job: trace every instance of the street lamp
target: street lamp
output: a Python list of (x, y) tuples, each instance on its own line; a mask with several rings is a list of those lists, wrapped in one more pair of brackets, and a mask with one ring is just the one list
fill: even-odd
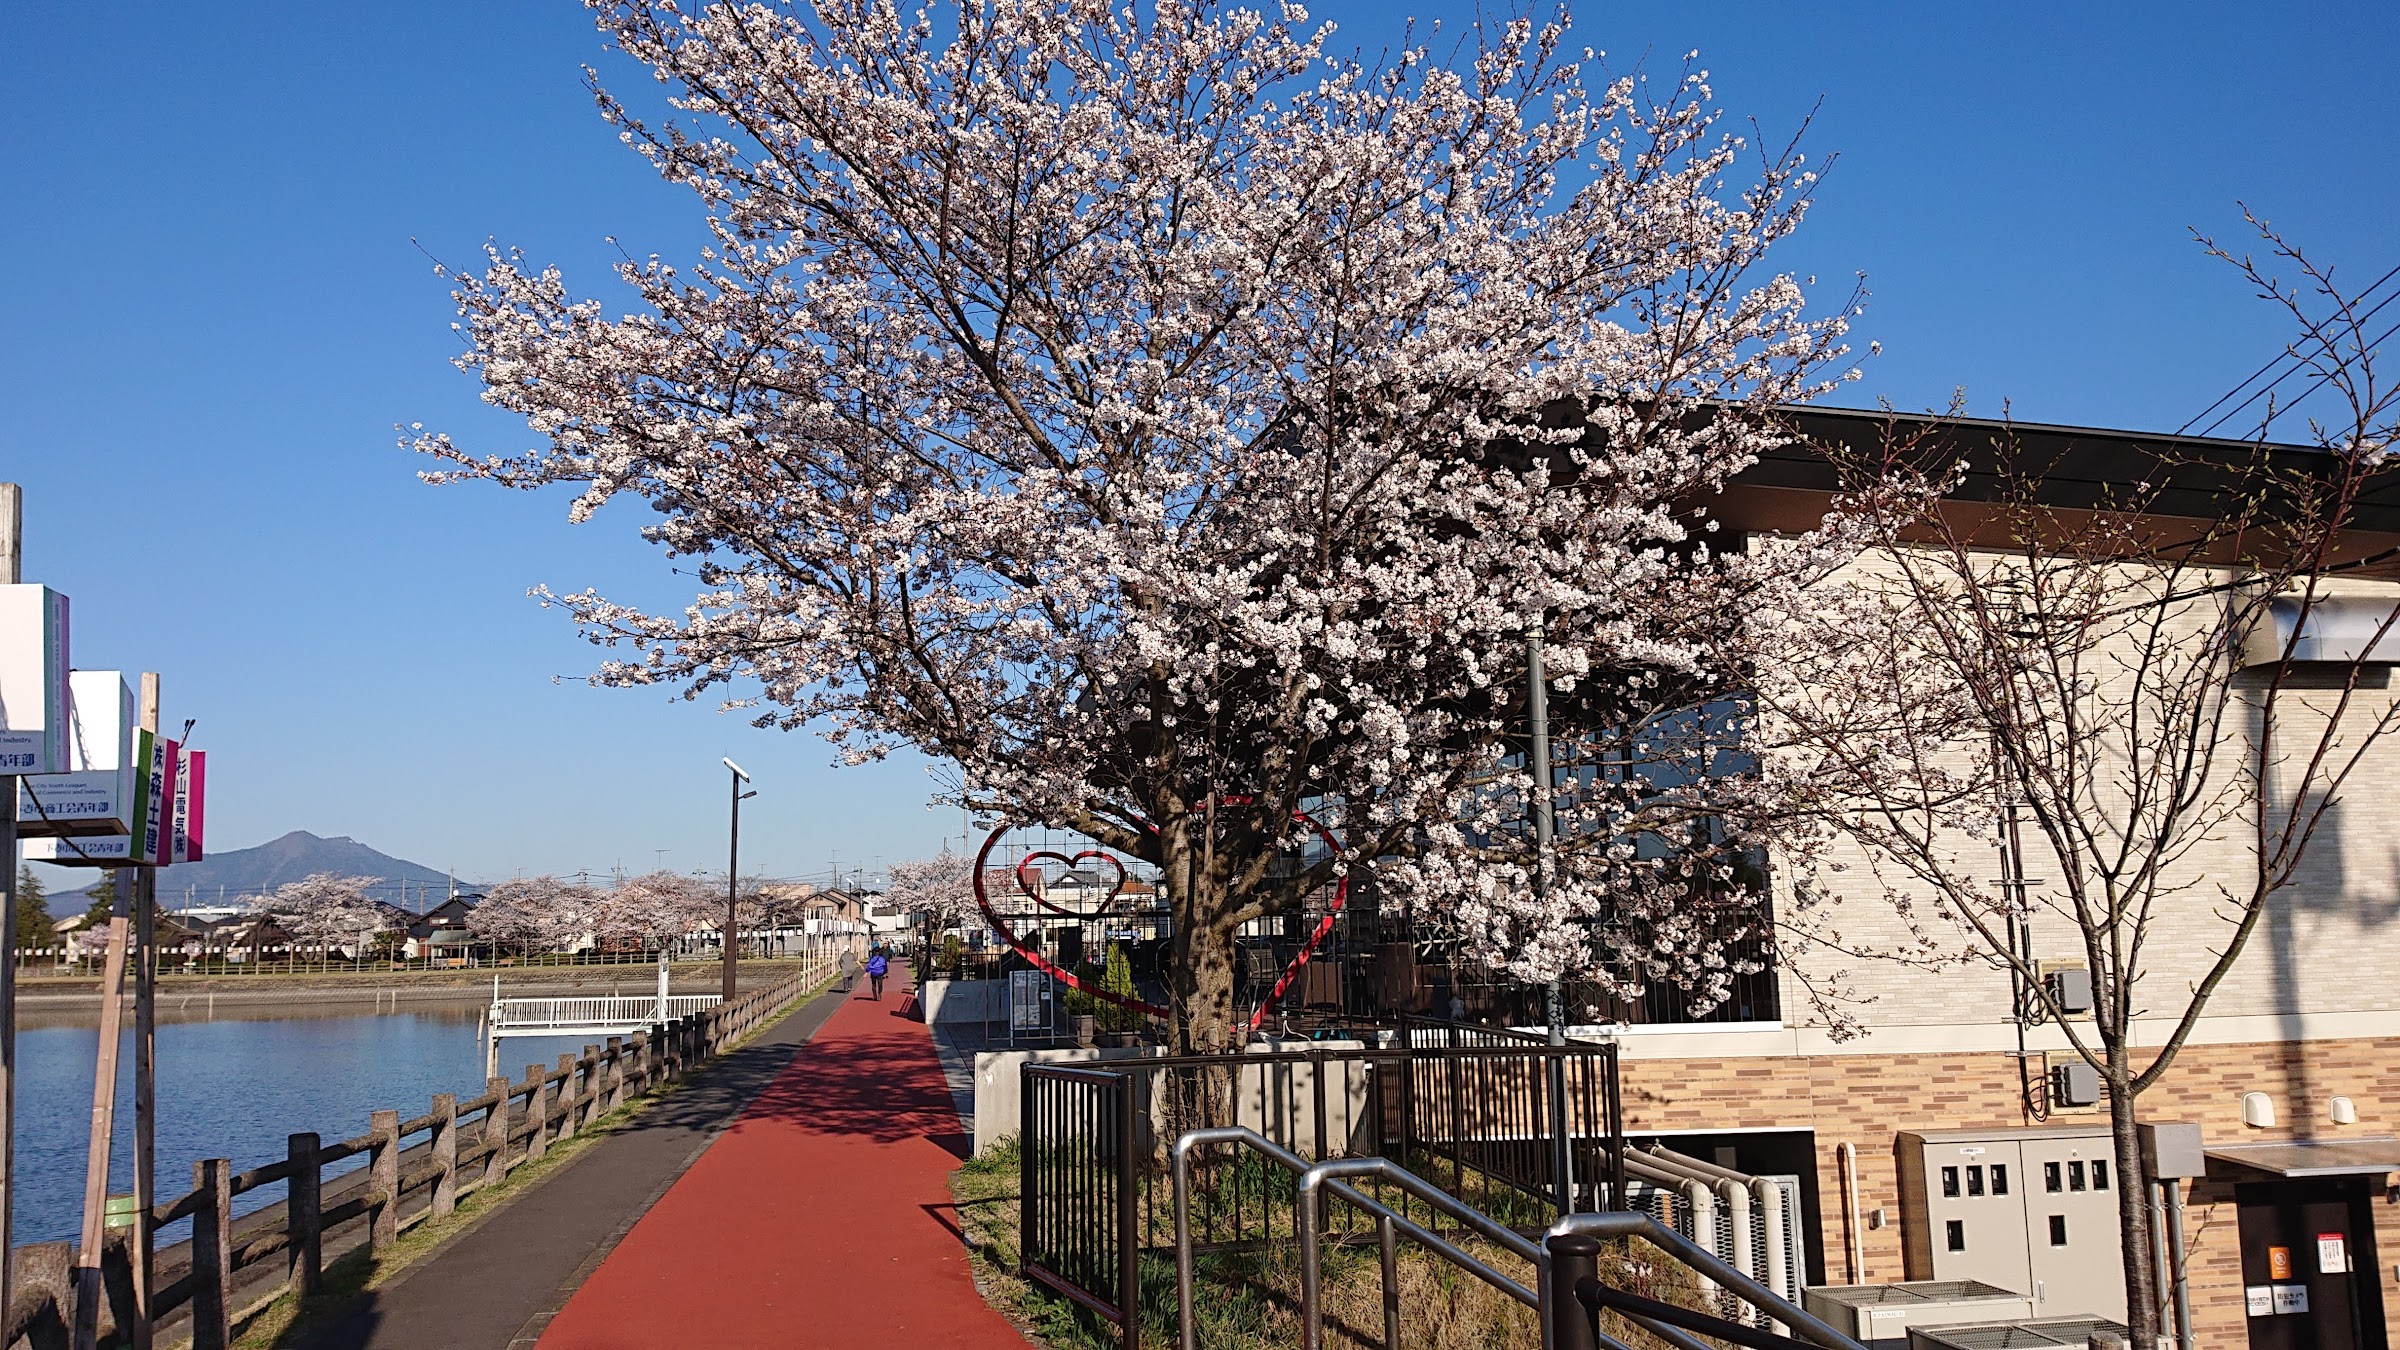
[(736, 996), (737, 980), (736, 975), (739, 809), (741, 800), (756, 795), (755, 790), (744, 792), (743, 786), (751, 777), (728, 757), (720, 760), (732, 773), (731, 790), (727, 905), (723, 930), (721, 995), (724, 1002), (730, 1004)]
[[(1534, 860), (1532, 886), (1538, 909), (1548, 890), (1545, 868), (1551, 853), (1554, 830), (1552, 796), (1555, 785), (1550, 756), (1545, 659), (1546, 625), (1538, 617), (1529, 636), (1527, 693), (1529, 730), (1528, 763), (1533, 791)], [(1562, 1217), (1572, 1209), (1571, 1152), (1563, 1055), (1554, 1054), (1547, 1063), (1552, 1116), (1551, 1158), (1555, 1200)], [(1548, 1043), (1557, 1048), (1566, 1044), (1563, 980), (1555, 975), (1547, 982), (1545, 997)]]

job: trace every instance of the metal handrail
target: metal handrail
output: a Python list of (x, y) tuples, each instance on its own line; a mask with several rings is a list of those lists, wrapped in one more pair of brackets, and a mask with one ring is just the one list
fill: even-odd
[[(1304, 1329), (1314, 1327), (1306, 1312), (1316, 1304), (1314, 1196), (1317, 1188), (1327, 1189), (1377, 1220), (1386, 1292), (1386, 1346), (1398, 1347), (1397, 1307), (1391, 1296), (1396, 1289), (1396, 1238), (1404, 1235), (1528, 1306), (1538, 1306), (1538, 1295), (1436, 1234), (1339, 1180), (1320, 1179), (1319, 1187), (1305, 1186), (1312, 1169), (1308, 1161), (1242, 1126), (1189, 1131), (1173, 1145), (1172, 1164), (1177, 1257), (1177, 1291), (1181, 1350), (1197, 1350), (1193, 1301), (1193, 1246), (1190, 1229), (1190, 1154), (1200, 1146), (1223, 1143), (1243, 1144), (1303, 1180), (1302, 1203)], [(1416, 1185), (1405, 1188), (1523, 1258), (1539, 1263), (1541, 1251), (1530, 1241), (1397, 1168), (1393, 1169)]]
[[(1318, 1192), (1328, 1191), (1377, 1219), (1383, 1279), (1386, 1350), (1396, 1350), (1400, 1343), (1396, 1290), (1396, 1237), (1405, 1236), (1540, 1313), (1552, 1298), (1549, 1251), (1384, 1157), (1331, 1160), (1314, 1165), (1243, 1126), (1187, 1131), (1173, 1146), (1172, 1157), (1180, 1350), (1197, 1350), (1190, 1203), (1190, 1155), (1201, 1146), (1223, 1143), (1241, 1144), (1299, 1177), (1299, 1226), (1302, 1252), (1302, 1309), (1304, 1350), (1322, 1350), (1321, 1243), (1316, 1216)], [(1648, 1237), (1664, 1251), (1702, 1269), (1747, 1298), (1755, 1288), (1762, 1307), (1794, 1315), (1786, 1323), (1833, 1338), (1817, 1342), (1834, 1350), (1864, 1349), (1643, 1213), (1569, 1216), (1550, 1232), (1616, 1231)], [(1343, 1182), (1342, 1177), (1370, 1175), (1386, 1180), (1536, 1267), (1538, 1288), (1530, 1290), (1436, 1234)], [(1619, 1312), (1677, 1350), (1716, 1350), (1680, 1327), (1633, 1311)], [(1596, 1350), (1632, 1350), (1628, 1345), (1594, 1328)], [(1553, 1328), (1545, 1315), (1542, 1330), (1546, 1347)], [(1582, 1224), (1584, 1220), (1602, 1221), (1607, 1226)]]
[[(1550, 1238), (1572, 1234), (1617, 1238), (1638, 1237), (1774, 1317), (1804, 1339), (1827, 1350), (1864, 1350), (1860, 1343), (1786, 1299), (1772, 1289), (1642, 1211), (1617, 1211), (1606, 1213), (1573, 1214), (1561, 1218), (1545, 1232), (1545, 1249)], [(1549, 1272), (1546, 1260), (1542, 1272), (1547, 1283)]]
[[(1321, 1239), (1318, 1224), (1318, 1192), (1333, 1183), (1344, 1200), (1358, 1193), (1338, 1184), (1341, 1177), (1374, 1175), (1398, 1186), (1515, 1254), (1541, 1265), (1541, 1249), (1526, 1239), (1383, 1157), (1366, 1157), (1320, 1161), (1301, 1174), (1297, 1199), (1301, 1260), (1301, 1309), (1304, 1350), (1322, 1350)], [(1542, 1295), (1504, 1276), (1462, 1250), (1428, 1233), (1420, 1240), (1445, 1259), (1478, 1276), (1500, 1291), (1539, 1311)]]

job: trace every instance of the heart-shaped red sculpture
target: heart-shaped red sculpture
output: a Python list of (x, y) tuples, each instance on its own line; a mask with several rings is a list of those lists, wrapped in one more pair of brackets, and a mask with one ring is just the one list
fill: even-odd
[[(1047, 849), (1029, 853), (1012, 873), (1019, 890), (1038, 905), (1069, 918), (1090, 918), (1106, 912), (1122, 892), (1126, 877), (1122, 861), (1113, 854), (1097, 849), (1081, 851), (1071, 857)], [(1063, 862), (1071, 872), (1083, 859), (1104, 858), (1117, 868), (1119, 881), (1093, 915), (1078, 914), (1051, 903), (1031, 889), (1024, 876), (1026, 865), (1046, 858)], [(971, 880), (979, 909), (994, 932), (1033, 967), (1098, 1000), (1133, 1009), (1160, 1020), (1169, 1019), (1170, 1009), (1087, 985), (1022, 941), (992, 907), (985, 892), (986, 862), (1001, 839), (1016, 826), (1004, 824), (993, 830), (978, 853)], [(1248, 1021), (1248, 1030), (1255, 1033), (1333, 928), (1346, 901), (1349, 880), (1346, 874), (1337, 883), (1334, 898), (1326, 914)], [(1328, 828), (1305, 811), (1294, 810), (1294, 818), (1310, 826), (1327, 846), (1339, 851), (1339, 842)], [(1225, 798), (1224, 805), (1246, 805), (1249, 798)]]
[[(1020, 893), (1041, 907), (1061, 916), (1073, 918), (1090, 918), (1106, 913), (1120, 896), (1127, 882), (1127, 875), (1123, 862), (1112, 853), (1101, 849), (1087, 849), (1070, 856), (1051, 850), (1040, 850), (1027, 854), (1015, 868), (1014, 877)], [(1028, 866), (1047, 860), (1058, 861), (1072, 875), (1083, 862), (1094, 859), (1105, 861), (1116, 873), (1115, 883), (1098, 906), (1087, 914), (1073, 911), (1048, 900), (1045, 887), (1039, 893), (1028, 881), (1026, 874)]]

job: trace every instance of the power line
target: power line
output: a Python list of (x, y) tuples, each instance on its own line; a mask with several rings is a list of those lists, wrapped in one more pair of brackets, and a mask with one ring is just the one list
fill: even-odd
[[(2288, 344), (2285, 349), (2233, 387), (2178, 428), (2176, 435), (2182, 435), (2201, 419), (2233, 397), (2262, 375), (2287, 359), (2293, 362), (2292, 366), (2271, 382), (2216, 418), (2197, 434), (2207, 437), (2226, 421), (2271, 392), (2293, 373), (2307, 369), (2313, 357), (2304, 357)], [(2400, 273), (2400, 263), (2394, 267), (2358, 295), (2352, 304), (2364, 301)], [(2358, 318), (2355, 323), (2363, 324), (2400, 295), (2400, 291), (2395, 291)], [(2319, 386), (2313, 386), (2285, 406), (2286, 411)], [(2331, 343), (2313, 334), (2319, 344), (2331, 352)], [(2368, 344), (2370, 348), (2380, 344), (2383, 337)], [(2325, 382), (2321, 376), (2319, 385)]]

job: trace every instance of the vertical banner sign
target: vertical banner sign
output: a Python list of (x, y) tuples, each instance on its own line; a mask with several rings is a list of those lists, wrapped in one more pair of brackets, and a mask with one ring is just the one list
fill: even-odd
[(69, 770), (69, 603), (66, 596), (35, 584), (0, 585), (0, 775), (57, 773)]
[(185, 749), (181, 754), (181, 762), (177, 770), (170, 863), (198, 862), (204, 859), (203, 840), (205, 752)]
[(144, 824), (138, 832), (140, 860), (154, 865), (165, 865), (172, 860), (172, 813), (176, 795), (176, 777), (180, 762), (180, 747), (177, 742), (145, 732), (145, 740), (150, 741), (150, 754), (147, 761), (147, 790), (144, 796)]

